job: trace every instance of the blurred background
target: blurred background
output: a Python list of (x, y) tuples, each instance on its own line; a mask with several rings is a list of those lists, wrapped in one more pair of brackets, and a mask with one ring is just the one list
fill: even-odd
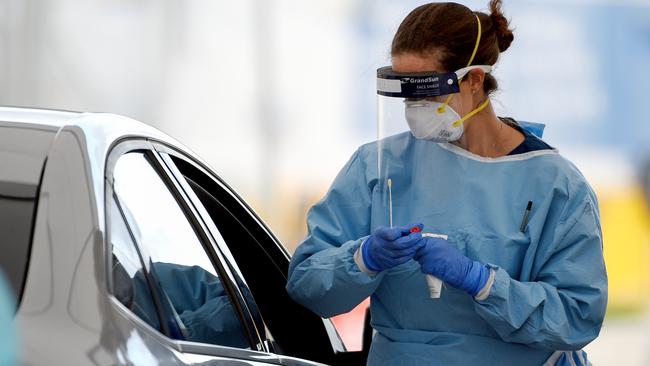
[[(391, 38), (407, 12), (426, 1), (358, 0), (237, 0), (0, 0), (0, 105), (110, 112), (125, 115), (152, 125), (177, 138), (200, 155), (253, 206), (291, 252), (305, 234), (305, 213), (321, 196), (357, 146), (375, 139), (375, 69), (388, 64)], [(515, 41), (496, 66), (500, 89), (494, 103), (499, 115), (548, 124), (544, 139), (577, 164), (599, 195), (610, 285), (609, 310), (601, 336), (587, 348), (594, 365), (613, 365), (616, 361), (631, 365), (650, 365), (650, 211), (650, 119), (647, 101), (650, 82), (650, 0), (504, 0), (504, 10), (515, 29)], [(485, 10), (488, 1), (459, 1), (474, 10)]]

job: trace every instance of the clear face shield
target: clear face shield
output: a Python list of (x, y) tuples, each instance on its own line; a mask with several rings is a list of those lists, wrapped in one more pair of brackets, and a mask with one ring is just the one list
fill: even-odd
[[(382, 194), (382, 204), (386, 209), (387, 219), (390, 226), (403, 224), (393, 222), (392, 207), (392, 185), (394, 180), (399, 181), (399, 176), (404, 173), (404, 167), (399, 161), (399, 155), (410, 139), (410, 134), (417, 138), (433, 137), (433, 131), (425, 131), (427, 124), (418, 122), (417, 113), (410, 111), (413, 103), (426, 104), (427, 101), (438, 102), (446, 96), (460, 91), (457, 75), (453, 73), (446, 74), (432, 73), (419, 73), (407, 74), (394, 72), (390, 66), (377, 69), (377, 155), (379, 184)], [(407, 122), (407, 117), (412, 118), (412, 122)], [(391, 157), (395, 157), (396, 161), (391, 161)]]
[(456, 141), (462, 136), (465, 121), (486, 107), (489, 102), (488, 98), (471, 112), (462, 117), (448, 105), (454, 95), (460, 92), (460, 81), (473, 69), (481, 69), (487, 73), (492, 72), (492, 65), (472, 65), (481, 41), (482, 27), (480, 19), (476, 15), (477, 27), (477, 36), (474, 48), (466, 67), (454, 72), (441, 73), (437, 72), (401, 73), (393, 71), (391, 66), (377, 69), (377, 154), (379, 186), (382, 197), (382, 204), (386, 209), (389, 226), (409, 224), (407, 223), (393, 223), (393, 185), (399, 176), (413, 176), (419, 167), (409, 165), (405, 158), (400, 156), (400, 152), (405, 150), (405, 144), (413, 143), (408, 133), (417, 139), (431, 143)]
[(404, 144), (410, 143), (410, 134), (421, 143), (435, 143), (456, 141), (461, 137), (466, 120), (486, 107), (489, 102), (488, 98), (472, 111), (461, 117), (448, 103), (460, 92), (460, 80), (472, 70), (479, 69), (489, 73), (493, 67), (485, 65), (468, 66), (455, 72), (443, 73), (430, 72), (422, 73), (398, 73), (393, 71), (391, 67), (383, 67), (377, 70), (377, 144), (379, 181), (382, 189), (384, 201), (388, 210), (389, 224), (392, 224), (391, 216), (391, 186), (399, 175), (404, 173), (405, 168), (412, 175), (418, 167), (406, 167), (402, 158), (398, 157), (399, 151), (404, 150)]

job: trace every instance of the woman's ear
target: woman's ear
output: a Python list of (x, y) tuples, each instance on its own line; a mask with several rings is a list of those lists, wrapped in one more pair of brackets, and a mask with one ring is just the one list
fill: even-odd
[(477, 91), (483, 91), (483, 86), (485, 79), (485, 72), (481, 69), (474, 69), (468, 73), (466, 78), (469, 83), (470, 89), (474, 95)]

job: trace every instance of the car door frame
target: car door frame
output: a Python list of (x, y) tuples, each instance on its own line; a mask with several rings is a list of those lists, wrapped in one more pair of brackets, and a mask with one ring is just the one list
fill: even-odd
[[(212, 356), (216, 360), (222, 361), (223, 357), (252, 362), (259, 365), (260, 362), (271, 364), (284, 364), (279, 356), (269, 353), (254, 323), (250, 311), (237, 286), (232, 273), (221, 251), (212, 238), (207, 233), (202, 220), (197, 215), (192, 204), (169, 171), (151, 142), (149, 138), (136, 136), (118, 140), (111, 147), (106, 161), (105, 176), (105, 208), (109, 199), (113, 199), (113, 174), (115, 165), (118, 159), (125, 154), (137, 151), (148, 152), (151, 159), (152, 166), (160, 176), (163, 182), (174, 196), (183, 212), (194, 229), (215, 268), (219, 272), (230, 299), (236, 307), (244, 305), (239, 315), (246, 318), (240, 320), (244, 329), (251, 326), (255, 327), (255, 332), (250, 334), (256, 337), (252, 344), (258, 345), (262, 349), (252, 350), (174, 339), (152, 327), (129, 310), (113, 295), (112, 288), (110, 229), (106, 233), (106, 243), (104, 253), (108, 295), (114, 310), (129, 320), (136, 326), (172, 352), (198, 356)], [(107, 227), (110, 227), (109, 215), (106, 215)], [(139, 251), (143, 247), (136, 242)], [(127, 219), (126, 225), (132, 230)], [(312, 365), (315, 363), (306, 363)]]

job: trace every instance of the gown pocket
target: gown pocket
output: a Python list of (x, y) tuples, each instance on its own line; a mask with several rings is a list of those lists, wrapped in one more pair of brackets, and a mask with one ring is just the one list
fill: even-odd
[(504, 234), (485, 232), (467, 233), (465, 240), (466, 255), (473, 260), (477, 260), (483, 263), (495, 265), (506, 270), (511, 277), (518, 278), (520, 274), (525, 257), (531, 242), (530, 238), (527, 233), (518, 232)]

